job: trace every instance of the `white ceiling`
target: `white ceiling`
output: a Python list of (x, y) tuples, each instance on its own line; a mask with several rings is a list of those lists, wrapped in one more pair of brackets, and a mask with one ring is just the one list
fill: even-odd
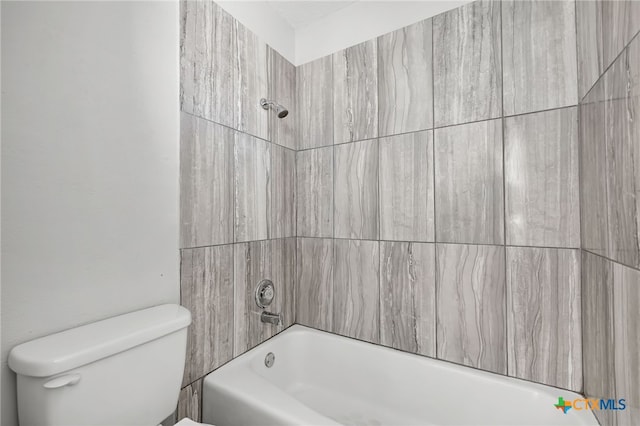
[(310, 1), (306, 0), (290, 1), (267, 0), (267, 2), (292, 28), (296, 29), (303, 27), (328, 15), (336, 12), (358, 1)]
[(302, 64), (376, 37), (470, 2), (470, 0), (332, 0), (213, 0), (296, 66)]

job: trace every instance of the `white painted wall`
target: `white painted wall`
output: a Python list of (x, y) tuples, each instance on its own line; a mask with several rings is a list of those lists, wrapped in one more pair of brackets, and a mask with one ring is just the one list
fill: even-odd
[(179, 300), (178, 201), (179, 158), (179, 10), (177, 2), (9, 2), (3, 1), (1, 14), (2, 116), (1, 190), (2, 256), (2, 426), (16, 426), (15, 378), (6, 365), (7, 353), (14, 345), (47, 334), (136, 309)]
[[(265, 1), (226, 0), (217, 2), (229, 13), (292, 63), (296, 65), (300, 65), (420, 21), (470, 2), (470, 0), (432, 0), (414, 1), (394, 0), (376, 1), (366, 0), (358, 1), (325, 16), (320, 17), (302, 26), (293, 26)], [(291, 8), (290, 14), (304, 16), (307, 8), (318, 1), (285, 1), (283, 7)]]

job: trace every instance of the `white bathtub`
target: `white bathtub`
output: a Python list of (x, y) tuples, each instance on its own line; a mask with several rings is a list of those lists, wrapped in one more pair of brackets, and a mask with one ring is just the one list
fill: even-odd
[[(566, 400), (581, 398), (579, 394), (406, 353), (295, 325), (208, 375), (203, 384), (203, 421), (217, 426), (286, 425), (500, 425), (599, 425), (591, 412), (571, 410), (564, 414), (553, 406), (561, 395)], [(270, 351), (276, 356), (272, 368), (265, 367), (265, 357)]]

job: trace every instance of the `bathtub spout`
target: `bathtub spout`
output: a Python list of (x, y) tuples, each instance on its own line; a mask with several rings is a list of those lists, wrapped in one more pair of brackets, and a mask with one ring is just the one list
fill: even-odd
[(281, 325), (282, 323), (282, 315), (280, 314), (275, 314), (270, 312), (264, 311), (263, 311), (261, 315), (261, 322), (266, 323), (268, 323), (276, 325)]

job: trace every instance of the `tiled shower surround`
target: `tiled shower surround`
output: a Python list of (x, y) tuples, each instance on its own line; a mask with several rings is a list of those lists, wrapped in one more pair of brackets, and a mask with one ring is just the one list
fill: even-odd
[(640, 28), (640, 2), (611, 2), (585, 3), (577, 2), (578, 34), (580, 106), (580, 134), (582, 254), (582, 285), (584, 392), (593, 397), (615, 396), (626, 399), (631, 406), (627, 410), (618, 412), (602, 411), (596, 413), (602, 425), (640, 425), (640, 37), (636, 34)]
[[(366, 341), (603, 398), (625, 398), (630, 408), (616, 415), (599, 416), (603, 424), (640, 424), (640, 95), (640, 2), (570, 1), (478, 1), (295, 68), (211, 1), (182, 3), (181, 246), (181, 302), (193, 312), (185, 376), (177, 415), (200, 419), (201, 377), (295, 322)], [(260, 278), (272, 278), (278, 291), (272, 311), (284, 314), (285, 325), (278, 328), (260, 323), (252, 292)], [(261, 97), (272, 98), (290, 109), (283, 121), (258, 106)]]

